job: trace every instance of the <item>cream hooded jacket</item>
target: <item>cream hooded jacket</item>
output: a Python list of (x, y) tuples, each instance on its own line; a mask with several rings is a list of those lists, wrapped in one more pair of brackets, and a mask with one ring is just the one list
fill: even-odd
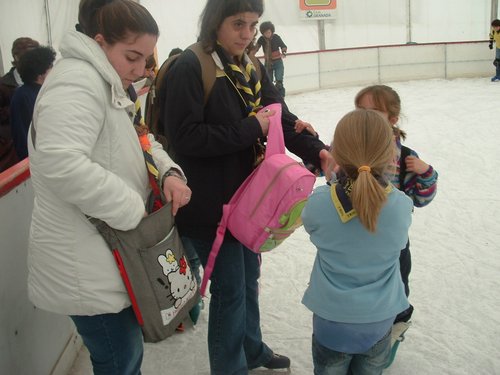
[[(90, 315), (118, 312), (131, 304), (109, 248), (85, 215), (101, 219), (114, 228), (126, 231), (135, 228), (145, 213), (145, 201), (149, 192), (147, 172), (138, 137), (133, 126), (134, 105), (126, 95), (118, 75), (96, 42), (83, 34), (75, 31), (67, 34), (59, 47), (63, 58), (55, 65), (41, 89), (35, 107), (32, 126), (36, 131), (35, 146), (31, 141), (31, 133), (28, 137), (30, 167), (35, 196), (28, 256), (28, 284), (29, 298), (37, 307), (53, 312), (70, 315)], [(160, 144), (151, 139), (154, 159), (161, 175), (173, 167), (180, 169), (162, 149)]]

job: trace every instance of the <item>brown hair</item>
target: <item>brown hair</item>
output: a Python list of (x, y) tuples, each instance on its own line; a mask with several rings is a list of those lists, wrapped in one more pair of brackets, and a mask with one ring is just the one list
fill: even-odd
[[(364, 88), (358, 92), (355, 98), (355, 104), (356, 108), (359, 108), (359, 104), (362, 98), (367, 94), (371, 94), (374, 102), (378, 110), (388, 113), (389, 120), (392, 117), (400, 117), (401, 109), (401, 101), (397, 92), (389, 86), (383, 85), (372, 85)], [(395, 124), (392, 125), (395, 135), (402, 138), (404, 141), (406, 138), (406, 133)]]
[(274, 35), (275, 31), (275, 27), (274, 24), (270, 21), (266, 21), (262, 23), (259, 28), (260, 33), (263, 34), (268, 30), (272, 30), (271, 31)]
[(206, 52), (211, 52), (214, 50), (217, 40), (217, 32), (220, 27), (226, 18), (244, 12), (256, 12), (260, 18), (264, 10), (263, 0), (208, 0), (204, 9), (200, 17), (200, 33), (198, 38)]
[(45, 74), (48, 70), (52, 68), (57, 53), (49, 46), (40, 46), (29, 50), (24, 53), (19, 60), (17, 68), (22, 80), (24, 84), (31, 84), (37, 81), (38, 77)]
[(157, 65), (156, 60), (154, 55), (155, 54), (151, 55), (146, 59), (146, 62), (145, 69), (155, 69)]
[(14, 59), (11, 64), (15, 67), (17, 66), (17, 63), (22, 55), (27, 51), (34, 48), (39, 47), (39, 42), (28, 37), (21, 37), (16, 39), (13, 43), (11, 52)]
[[(387, 120), (374, 110), (357, 109), (345, 115), (337, 125), (332, 144), (332, 156), (341, 168), (353, 182), (350, 198), (353, 206), (356, 211), (361, 222), (366, 229), (375, 233), (379, 214), (387, 198), (384, 186), (380, 183), (385, 181), (385, 174), (390, 166), (395, 151), (392, 132)], [(358, 169), (362, 166), (370, 167), (369, 170), (359, 172)]]
[(102, 34), (106, 42), (112, 45), (127, 38), (130, 33), (137, 34), (149, 34), (158, 36), (159, 32), (158, 25), (148, 10), (141, 5), (132, 0), (80, 0), (78, 20), (79, 22), (77, 29), (93, 39), (98, 34)]

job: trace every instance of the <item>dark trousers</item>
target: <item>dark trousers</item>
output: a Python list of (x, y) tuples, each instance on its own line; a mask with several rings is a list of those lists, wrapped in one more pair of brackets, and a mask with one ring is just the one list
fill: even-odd
[[(260, 263), (260, 255), (253, 252), (238, 242), (224, 241), (217, 257), (211, 278), (210, 289), (211, 296), (209, 308), (208, 335), (208, 347), (211, 375), (239, 375), (248, 374), (248, 370), (259, 367), (268, 362), (273, 357), (273, 352), (262, 340), (262, 335), (260, 325), (260, 314), (258, 298), (259, 291)], [(212, 245), (212, 241), (183, 237), (183, 243), (195, 249), (201, 263), (205, 266), (208, 260)]]
[[(406, 296), (408, 297), (410, 293), (409, 284), (409, 275), (411, 271), (411, 254), (409, 249), (410, 243), (408, 239), (405, 249), (401, 250), (399, 259), (400, 263), (400, 271), (402, 280), (404, 285), (405, 291)], [(398, 314), (395, 320), (395, 323), (403, 321), (406, 322), (411, 318), (414, 308), (410, 303), (410, 307)]]

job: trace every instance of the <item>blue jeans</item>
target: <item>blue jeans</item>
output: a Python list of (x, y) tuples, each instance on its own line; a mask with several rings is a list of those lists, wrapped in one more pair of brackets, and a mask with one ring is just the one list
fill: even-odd
[(389, 359), (391, 351), (391, 329), (387, 334), (365, 353), (359, 354), (350, 354), (335, 351), (325, 347), (317, 342), (313, 334), (312, 343), (312, 350), (314, 369), (314, 375), (376, 375), (381, 374), (385, 366)]
[[(208, 346), (210, 365), (212, 375), (233, 375), (248, 374), (248, 369), (256, 368), (268, 362), (272, 356), (272, 350), (262, 340), (258, 299), (258, 280), (260, 276), (260, 256), (248, 249), (238, 242), (223, 242), (222, 246), (218, 255), (211, 278), (210, 290), (211, 296), (209, 311), (208, 334)], [(202, 263), (205, 267), (212, 246), (212, 242), (183, 237), (183, 242), (195, 248)]]
[(201, 263), (195, 248), (192, 242), (189, 238), (182, 237), (182, 242), (184, 247), (185, 253), (187, 257), (193, 274), (196, 280), (198, 287), (202, 286), (201, 285), (201, 281), (200, 270)]
[(282, 59), (280, 58), (281, 59), (272, 60), (269, 71), (268, 72), (272, 82), (276, 81), (276, 82), (280, 81), (282, 84), (284, 77), (284, 64)]
[(143, 355), (143, 339), (142, 332), (133, 312), (132, 306), (117, 313), (104, 314), (92, 316), (70, 316), (76, 326), (77, 330), (89, 352), (93, 368), (94, 375), (136, 375), (141, 373), (140, 371)]

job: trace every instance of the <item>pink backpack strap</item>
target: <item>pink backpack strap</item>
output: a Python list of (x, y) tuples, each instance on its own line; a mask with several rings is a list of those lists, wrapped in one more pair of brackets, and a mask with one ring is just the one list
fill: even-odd
[(265, 107), (260, 111), (274, 110), (275, 114), (269, 118), (270, 121), (266, 147), (265, 157), (267, 158), (275, 154), (285, 154), (285, 148), (284, 139), (281, 120), (282, 114), (282, 108), (280, 103), (275, 103)]
[(210, 253), (208, 257), (207, 263), (204, 268), (204, 274), (201, 285), (200, 290), (201, 295), (204, 297), (208, 281), (210, 279), (215, 263), (217, 257), (223, 242), (225, 234), (227, 228), (227, 224), (231, 206), (229, 205), (223, 205), (223, 213), (221, 221), (218, 226), (215, 239), (212, 246)]

